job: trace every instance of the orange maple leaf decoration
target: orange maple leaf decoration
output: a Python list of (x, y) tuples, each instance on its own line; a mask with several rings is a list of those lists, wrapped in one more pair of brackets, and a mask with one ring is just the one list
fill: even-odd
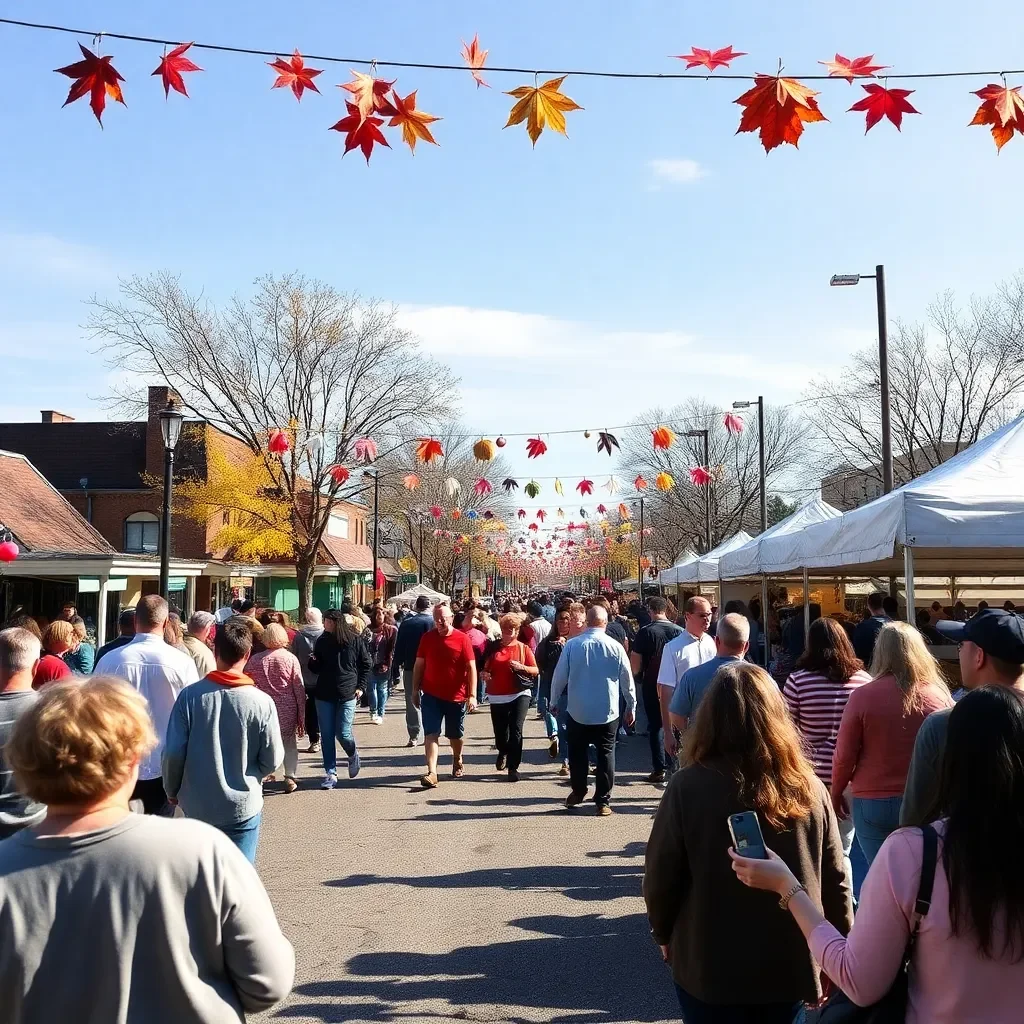
[(505, 128), (525, 122), (528, 134), (534, 146), (546, 127), (566, 137), (565, 112), (584, 109), (560, 91), (566, 75), (546, 81), (540, 86), (522, 86), (505, 93), (518, 99), (511, 111)]
[(541, 438), (529, 438), (527, 442), (527, 450), (528, 458), (536, 458), (546, 453), (547, 447), (546, 443)]
[(126, 106), (119, 82), (125, 81), (111, 64), (112, 56), (99, 57), (80, 43), (78, 43), (84, 59), (71, 65), (56, 69), (55, 72), (77, 80), (72, 83), (64, 107), (88, 94), (90, 98), (90, 107), (102, 128), (102, 115), (108, 95), (114, 101)]
[(784, 143), (797, 147), (805, 123), (828, 121), (820, 111), (814, 98), (818, 93), (804, 86), (798, 80), (759, 74), (755, 76), (755, 85), (734, 102), (744, 107), (737, 133), (758, 131), (766, 153)]
[(297, 100), (301, 101), (304, 89), (309, 89), (319, 94), (319, 90), (312, 79), (322, 74), (322, 70), (306, 66), (300, 53), (297, 48), (290, 59), (279, 58), (272, 62), (267, 62), (269, 66), (277, 72), (277, 77), (271, 88), (291, 88)]
[(490, 88), (489, 84), (482, 78), (482, 73), (489, 51), (481, 49), (479, 45), (478, 34), (475, 34), (471, 43), (467, 44), (463, 40), (462, 57), (471, 71), (471, 75), (476, 82), (478, 88), (482, 86)]
[(394, 105), (394, 114), (389, 123), (389, 127), (401, 127), (403, 140), (414, 154), (417, 141), (421, 140), (438, 146), (427, 125), (442, 119), (438, 117), (416, 109), (416, 91), (412, 92), (403, 99), (396, 91), (392, 90), (392, 97)]
[(634, 481), (634, 486), (637, 491), (642, 491), (647, 489), (649, 485), (645, 478), (641, 475), (638, 475)]
[(331, 126), (330, 130), (346, 133), (345, 154), (358, 147), (362, 150), (368, 164), (375, 143), (390, 148), (389, 144), (381, 132), (380, 127), (383, 123), (382, 118), (372, 117), (361, 118), (356, 104), (346, 102), (348, 115)]
[(675, 484), (675, 481), (672, 475), (666, 472), (660, 472), (656, 478), (655, 483), (658, 490), (663, 491), (667, 491), (673, 488)]
[(890, 66), (873, 64), (874, 54), (851, 59), (836, 53), (834, 61), (819, 61), (818, 63), (827, 68), (830, 77), (845, 78), (851, 85), (855, 77), (875, 77), (877, 71), (886, 69)]
[(674, 443), (676, 436), (675, 432), (670, 428), (662, 425), (656, 428), (652, 432), (652, 440), (654, 449), (668, 449)]
[(394, 109), (387, 100), (387, 94), (395, 84), (395, 80), (387, 81), (351, 69), (354, 80), (338, 87), (352, 94), (361, 120), (365, 119), (375, 112), (390, 116), (394, 115)]
[(712, 72), (719, 67), (730, 68), (731, 61), (739, 57), (748, 55), (744, 52), (734, 51), (731, 44), (729, 46), (715, 50), (692, 47), (690, 53), (682, 55), (676, 55), (676, 59), (685, 60), (687, 69), (699, 66), (703, 66)]
[(1024, 135), (1024, 99), (1021, 95), (1021, 87), (1008, 87), (996, 84), (990, 84), (973, 93), (983, 101), (969, 125), (987, 125), (991, 127), (991, 133), (999, 151), (1013, 136), (1014, 132)]
[(865, 134), (886, 116), (900, 131), (904, 113), (915, 114), (920, 113), (906, 99), (915, 90), (897, 89), (887, 89), (880, 85), (862, 85), (867, 95), (849, 108), (849, 112), (866, 112), (866, 125)]
[(194, 42), (187, 42), (175, 47), (164, 55), (157, 68), (153, 71), (151, 76), (161, 75), (165, 91), (165, 99), (169, 97), (169, 92), (171, 88), (183, 95), (188, 96), (182, 75), (189, 72), (198, 72), (204, 70), (184, 55)]
[(421, 438), (417, 440), (417, 445), (415, 453), (416, 457), (420, 462), (427, 463), (431, 463), (442, 457), (444, 453), (442, 444), (439, 440), (432, 438)]

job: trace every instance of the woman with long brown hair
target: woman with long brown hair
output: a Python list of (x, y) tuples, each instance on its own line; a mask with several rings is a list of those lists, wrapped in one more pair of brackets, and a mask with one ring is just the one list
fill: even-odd
[(917, 629), (906, 622), (888, 622), (877, 635), (870, 671), (873, 680), (858, 688), (850, 697), (844, 711), (833, 757), (832, 802), (839, 817), (851, 816), (844, 794), (848, 784), (852, 792), (852, 815), (858, 841), (869, 867), (887, 836), (898, 828), (904, 788), (918, 731), (929, 714), (954, 704), (938, 664)]
[(800, 933), (779, 911), (776, 899), (750, 898), (754, 894), (737, 886), (729, 856), (728, 816), (746, 811), (756, 812), (765, 841), (790, 867), (826, 919), (845, 935), (853, 918), (837, 825), (827, 792), (802, 751), (799, 738), (774, 680), (759, 667), (742, 661), (720, 668), (686, 732), (681, 770), (674, 775), (662, 799), (648, 843), (643, 891), (652, 933), (672, 971), (684, 1017), (688, 1024), (790, 1024), (801, 1002), (819, 998), (818, 972)]

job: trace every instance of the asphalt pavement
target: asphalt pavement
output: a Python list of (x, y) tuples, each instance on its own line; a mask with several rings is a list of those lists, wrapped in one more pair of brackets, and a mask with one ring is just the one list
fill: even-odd
[(680, 1019), (669, 973), (649, 935), (641, 893), (644, 848), (661, 791), (642, 780), (650, 770), (647, 738), (639, 735), (620, 742), (612, 817), (597, 817), (592, 801), (569, 813), (561, 806), (568, 791), (549, 756), (543, 726), (531, 710), (520, 783), (513, 783), (495, 769), (488, 712), (467, 716), (466, 776), (452, 780), (450, 751), (443, 740), (438, 789), (421, 790), (422, 748), (405, 749), (404, 700), (399, 690), (383, 726), (370, 725), (365, 709), (357, 714), (356, 737), (362, 759), (362, 774), (350, 782), (340, 749), (338, 789), (322, 792), (319, 755), (300, 756), (300, 790), (287, 796), (280, 785), (268, 789), (257, 866), (297, 956), (296, 983), (290, 998), (258, 1019), (303, 1022), (424, 1022), (462, 1020), (511, 1024), (628, 1024), (659, 1024)]

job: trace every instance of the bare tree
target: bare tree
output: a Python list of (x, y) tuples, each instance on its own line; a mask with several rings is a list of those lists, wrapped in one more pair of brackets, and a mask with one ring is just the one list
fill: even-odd
[[(1016, 414), (1024, 391), (1024, 275), (1018, 275), (990, 296), (972, 299), (964, 309), (948, 291), (929, 306), (927, 323), (895, 322), (889, 341), (889, 370), (892, 442), (897, 483), (914, 478), (963, 450)], [(814, 381), (808, 393), (805, 413), (812, 427), (823, 471), (857, 467), (881, 483), (880, 387), (877, 349), (862, 351), (837, 376)]]
[[(234, 299), (222, 307), (184, 290), (176, 276), (163, 273), (122, 283), (120, 301), (94, 301), (89, 326), (111, 366), (144, 379), (159, 379), (177, 392), (185, 408), (237, 440), (262, 461), (278, 495), (290, 504), (292, 544), (302, 612), (311, 603), (313, 576), (318, 551), (334, 502), (364, 491), (366, 482), (353, 472), (351, 481), (339, 482), (329, 472), (334, 465), (355, 465), (354, 446), (359, 438), (372, 437), (383, 453), (414, 429), (425, 432), (452, 415), (456, 381), (446, 367), (422, 355), (413, 336), (395, 326), (395, 309), (339, 292), (326, 284), (296, 275), (259, 278), (252, 296)], [(132, 390), (120, 389), (110, 400), (124, 411), (144, 410), (144, 400)], [(278, 456), (268, 451), (268, 434), (275, 429), (283, 430), (291, 443), (288, 451)]]
[[(705, 552), (705, 488), (692, 485), (688, 471), (703, 464), (703, 438), (698, 436), (688, 437), (685, 432), (706, 429), (709, 433), (709, 468), (714, 480), (710, 486), (712, 547), (743, 529), (756, 534), (760, 529), (760, 496), (759, 451), (756, 424), (748, 419), (745, 431), (730, 435), (723, 427), (721, 410), (706, 400), (695, 397), (670, 410), (652, 409), (638, 418), (645, 423), (662, 423), (671, 427), (678, 435), (674, 445), (662, 451), (653, 448), (650, 428), (633, 427), (622, 436), (621, 472), (631, 479), (641, 473), (650, 485), (645, 494), (645, 523), (655, 530), (644, 546), (669, 564), (689, 549)], [(786, 407), (766, 407), (766, 473), (769, 485), (800, 466), (803, 455), (803, 442), (798, 421)], [(675, 487), (663, 493), (654, 489), (654, 477), (664, 470), (675, 479)]]

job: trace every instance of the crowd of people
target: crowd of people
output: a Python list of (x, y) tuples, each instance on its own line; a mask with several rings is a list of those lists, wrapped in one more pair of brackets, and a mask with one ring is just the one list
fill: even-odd
[[(905, 1019), (917, 1022), (1012, 1021), (1024, 979), (1024, 902), (1011, 856), (1024, 832), (1024, 622), (1010, 610), (983, 609), (968, 619), (928, 621), (938, 637), (959, 645), (960, 686), (947, 681), (922, 628), (893, 620), (876, 594), (861, 625), (851, 631), (832, 618), (814, 618), (782, 681), (766, 671), (757, 610), (735, 602), (718, 611), (699, 595), (676, 607), (658, 595), (623, 612), (614, 596), (537, 595), (455, 604), (419, 598), (413, 608), (310, 608), (296, 629), (284, 613), (243, 602), (181, 621), (159, 596), (147, 596), (119, 620), (119, 636), (95, 652), (73, 607), (43, 629), (24, 617), (0, 630), (0, 985), (16, 1002), (15, 1021), (70, 1018), (75, 978), (103, 975), (93, 1020), (215, 1020), (272, 1005), (291, 987), (295, 962), (254, 869), (267, 786), (298, 789), (299, 741), (322, 760), (324, 790), (338, 787), (338, 747), (350, 780), (361, 772), (354, 725), (361, 705), (371, 726), (383, 723), (398, 689), (403, 693), (408, 748), (423, 747), (422, 789), (437, 788), (443, 736), (451, 750), (450, 779), (463, 778), (467, 714), (489, 713), (496, 769), (512, 784), (520, 780), (526, 722), (534, 709), (569, 812), (591, 797), (598, 817), (611, 816), (617, 747), (636, 727), (638, 697), (646, 718), (652, 785), (665, 787), (648, 843), (643, 892), (654, 937), (672, 973), (687, 1024), (790, 1021), (827, 993), (863, 1006), (891, 996), (913, 936)], [(47, 942), (72, 931), (88, 915), (93, 937), (56, 985)], [(141, 917), (132, 940), (177, 967), (140, 988), (123, 918)], [(734, 849), (727, 822), (744, 811), (756, 814), (767, 860)], [(855, 842), (867, 875), (853, 864)]]

